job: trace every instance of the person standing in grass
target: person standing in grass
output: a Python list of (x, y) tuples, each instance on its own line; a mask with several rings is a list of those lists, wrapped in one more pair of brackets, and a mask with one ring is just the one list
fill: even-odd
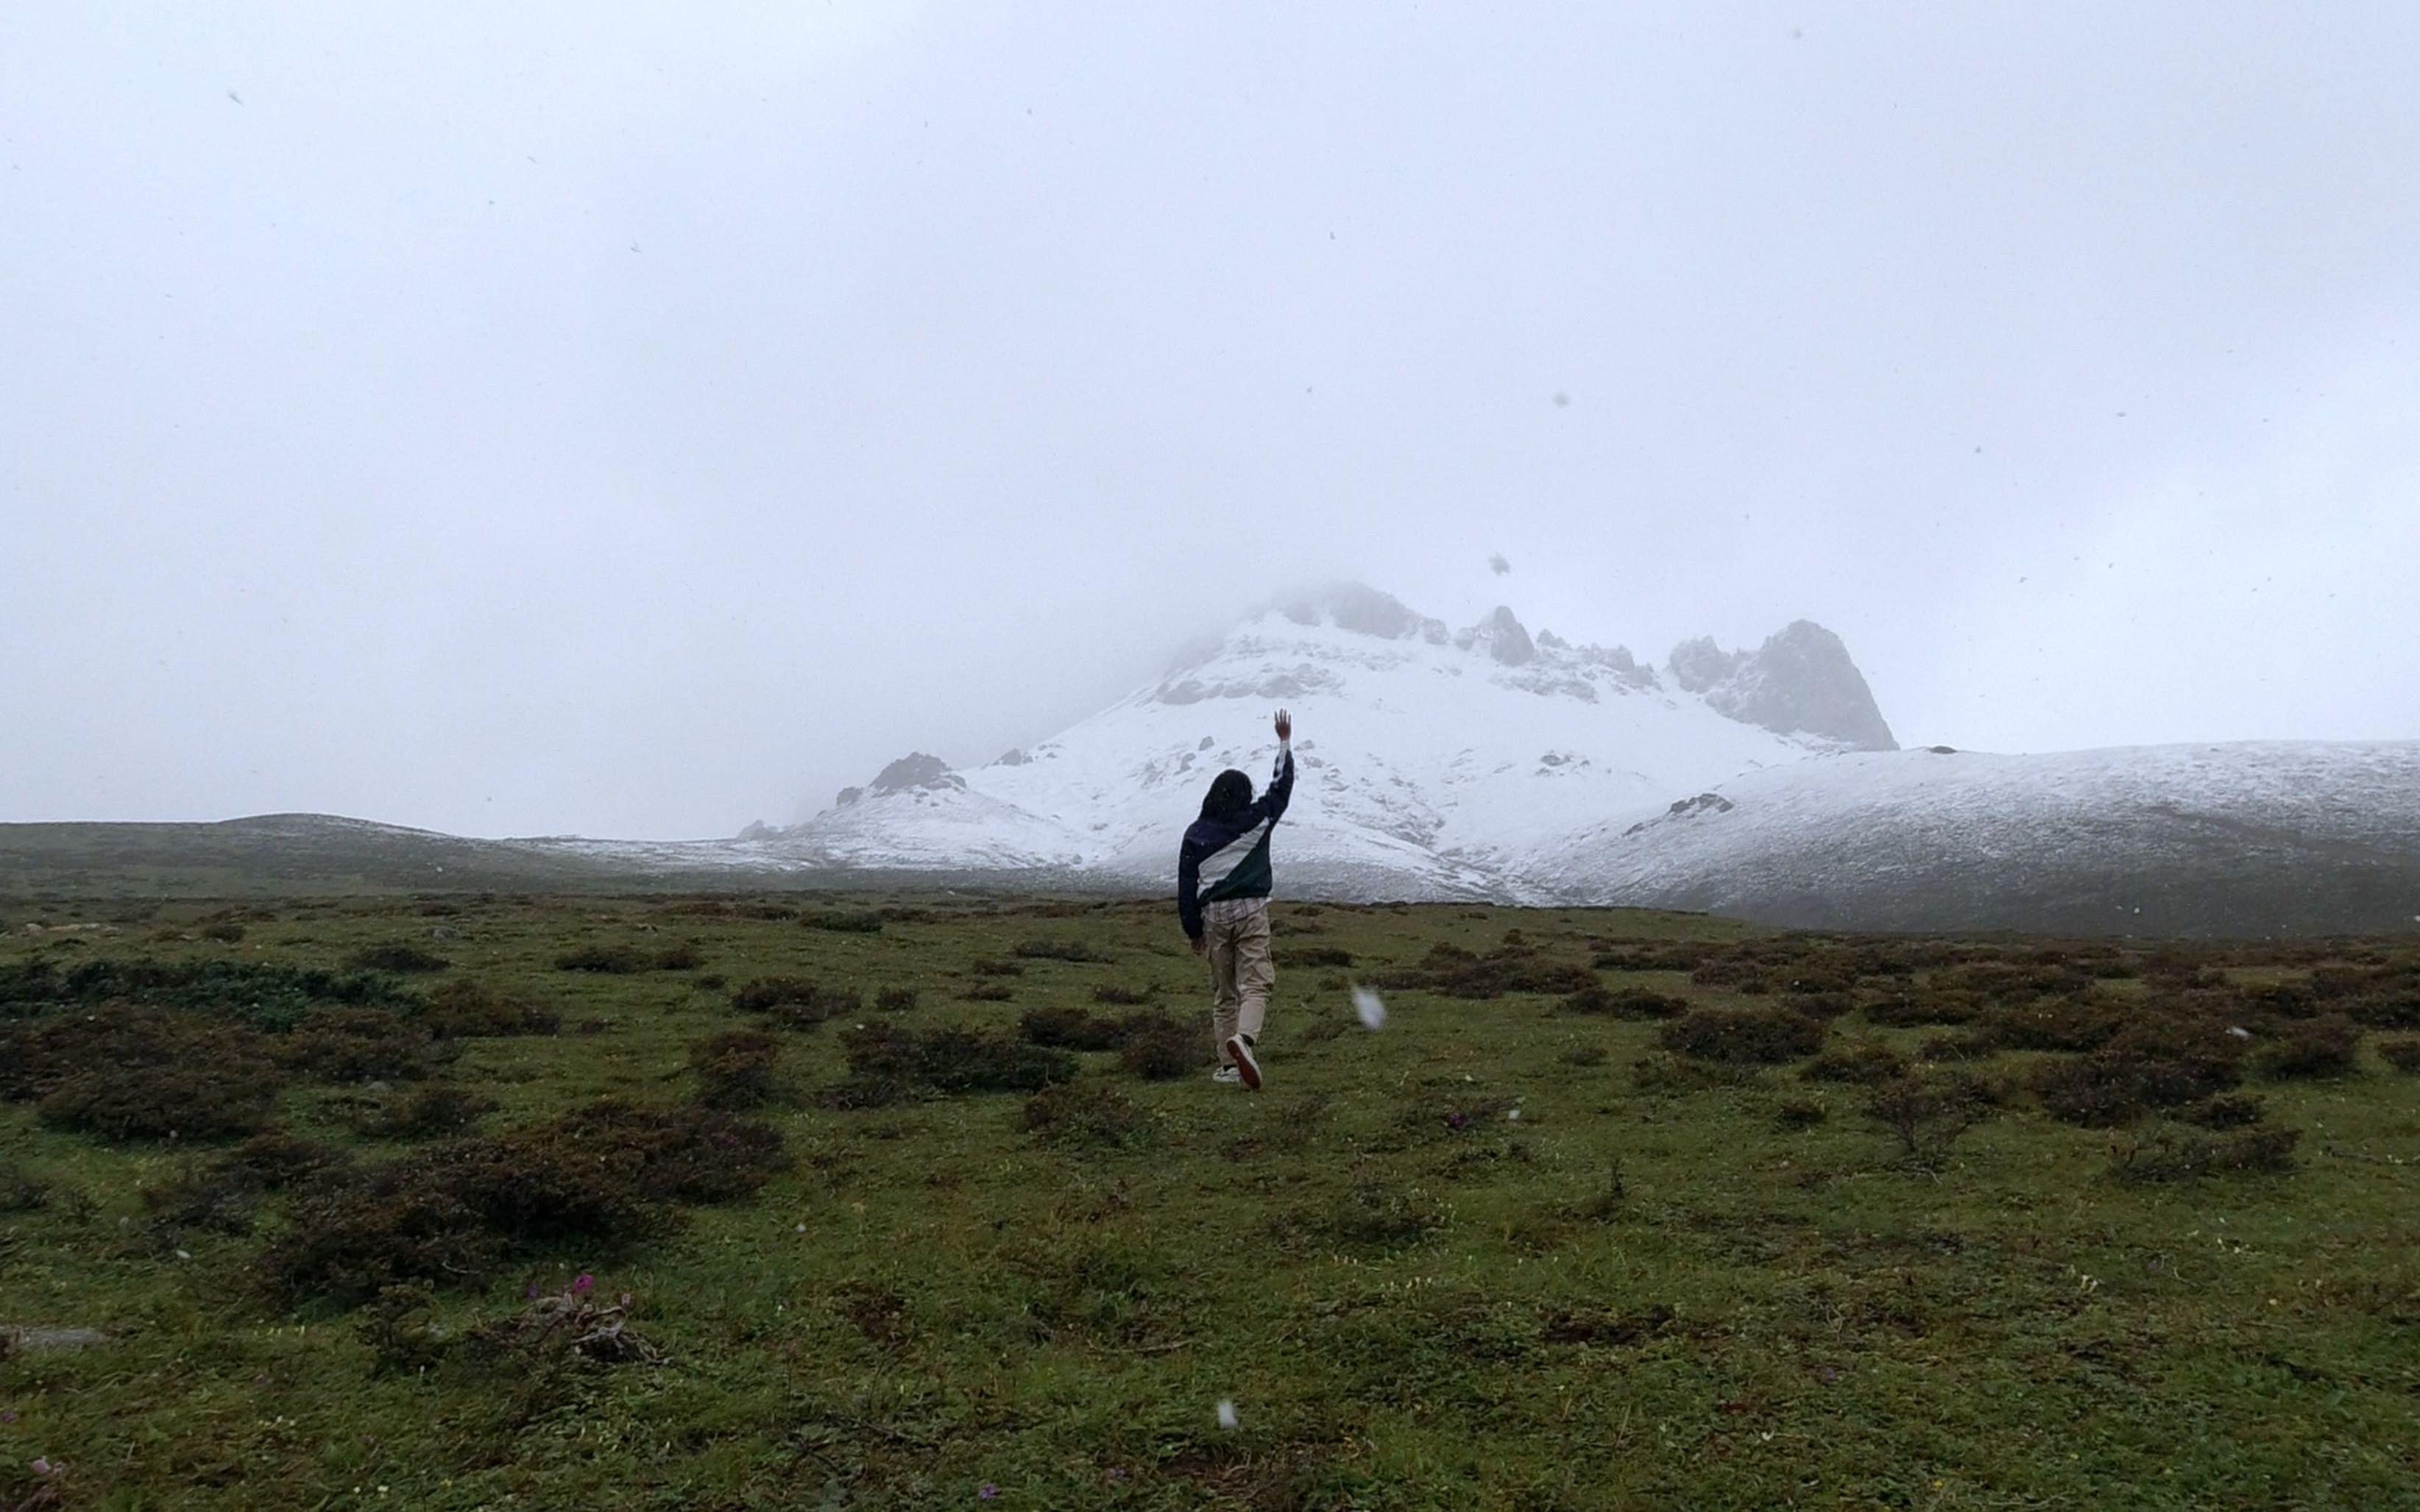
[(1279, 746), (1270, 785), (1257, 799), (1244, 772), (1225, 769), (1212, 781), (1198, 818), (1185, 833), (1178, 862), (1178, 906), (1181, 924), (1196, 954), (1207, 957), (1213, 991), (1213, 1032), (1221, 1063), (1213, 1076), (1257, 1091), (1263, 1081), (1255, 1051), (1275, 979), (1267, 909), (1272, 885), (1270, 833), (1288, 807), (1294, 782), (1290, 716), (1281, 708), (1273, 721)]

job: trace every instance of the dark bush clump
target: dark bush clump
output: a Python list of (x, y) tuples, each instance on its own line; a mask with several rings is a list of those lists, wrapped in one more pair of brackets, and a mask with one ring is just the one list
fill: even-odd
[(1046, 1143), (1064, 1146), (1114, 1147), (1138, 1143), (1149, 1128), (1146, 1112), (1113, 1088), (1095, 1082), (1070, 1082), (1048, 1086), (1027, 1100), (1021, 1110), (1021, 1126)]
[(981, 982), (968, 985), (958, 995), (961, 1000), (1000, 1002), (1012, 1000), (1015, 995), (1005, 984), (994, 982)]
[(867, 911), (826, 909), (804, 913), (800, 919), (807, 927), (829, 932), (853, 933), (874, 933), (882, 931), (884, 922), (880, 914)]
[(2356, 1067), (2356, 1052), (2362, 1030), (2348, 1016), (2334, 1013), (2285, 1025), (2278, 1038), (2252, 1052), (2252, 1070), (2262, 1079), (2272, 1081), (2335, 1078), (2350, 1073)]
[(782, 1041), (764, 1030), (743, 1029), (706, 1036), (690, 1044), (690, 1067), (697, 1082), (696, 1101), (705, 1106), (728, 1110), (752, 1108), (775, 1100), (782, 1092), (775, 1076)]
[(880, 1106), (906, 1097), (998, 1091), (1031, 1091), (1075, 1077), (1078, 1064), (1068, 1053), (1001, 1036), (986, 1036), (957, 1028), (939, 1028), (923, 1034), (890, 1023), (873, 1023), (843, 1036), (850, 1075), (829, 1094), (829, 1101), (841, 1107)]
[(458, 1134), (470, 1128), (495, 1106), (491, 1100), (459, 1088), (429, 1084), (386, 1100), (368, 1108), (351, 1121), (355, 1132), (367, 1137), (391, 1140), (416, 1140)]
[(920, 998), (919, 990), (910, 987), (890, 986), (877, 990), (875, 998), (875, 1006), (877, 1011), (888, 1013), (898, 1013), (911, 1011), (917, 1008)]
[(1030, 1043), (1052, 1048), (1086, 1052), (1116, 1050), (1125, 1037), (1124, 1026), (1118, 1021), (1094, 1015), (1080, 1008), (1063, 1006), (1026, 1010), (1019, 1017), (1018, 1033)]
[(2236, 1094), (2217, 1094), (2180, 1109), (2177, 1116), (2184, 1121), (2207, 1129), (2226, 1129), (2247, 1127), (2261, 1122), (2266, 1112), (2264, 1101), (2257, 1095)]
[(230, 920), (219, 920), (202, 925), (197, 932), (201, 938), (221, 943), (239, 943), (245, 938), (246, 929), (243, 924)]
[(1700, 1059), (1735, 1064), (1770, 1064), (1812, 1055), (1821, 1050), (1826, 1034), (1824, 1024), (1784, 1010), (1743, 1010), (1699, 1009), (1666, 1025), (1659, 1037), (1668, 1050)]
[(560, 1016), (525, 994), (470, 978), (457, 978), (433, 989), (419, 1018), (430, 1034), (442, 1038), (501, 1037), (556, 1034), (560, 1028)]
[(1776, 1123), (1785, 1130), (1799, 1131), (1823, 1123), (1828, 1118), (1828, 1108), (1820, 1099), (1801, 1098), (1784, 1102), (1776, 1109)]
[(1206, 1058), (1206, 1038), (1200, 1030), (1171, 1017), (1155, 1013), (1137, 1013), (1123, 1023), (1119, 1053), (1121, 1065), (1130, 1073), (1146, 1080), (1167, 1080), (1187, 1075), (1202, 1068)]
[(157, 1227), (169, 1232), (190, 1228), (230, 1235), (250, 1232), (262, 1195), (283, 1191), (349, 1163), (343, 1152), (273, 1131), (257, 1135), (194, 1173), (163, 1187), (143, 1189), (141, 1196)]
[(1861, 1007), (1868, 1023), (1880, 1026), (1901, 1027), (1934, 1025), (1966, 1025), (1983, 1015), (1986, 1006), (1973, 993), (1930, 989), (1893, 989), (1885, 995), (1868, 998)]
[(2380, 1042), (2377, 1047), (2382, 1059), (2395, 1070), (2408, 1073), (2420, 1074), (2420, 1039), (2398, 1039)]
[(1151, 989), (1138, 989), (1110, 984), (1102, 984), (1094, 987), (1092, 994), (1094, 1000), (1106, 1005), (1118, 1006), (1145, 1006), (1155, 1002), (1156, 995)]
[(861, 1010), (862, 998), (858, 992), (827, 989), (802, 978), (757, 978), (737, 988), (731, 996), (736, 1009), (762, 1014), (780, 1026), (806, 1030), (835, 1017), (852, 1016)]
[(679, 971), (694, 969), (704, 964), (704, 954), (693, 943), (680, 943), (657, 951), (644, 950), (631, 945), (585, 945), (569, 949), (556, 955), (553, 964), (559, 970), (606, 974), (627, 975), (657, 970)]
[(332, 1168), (302, 1183), (292, 1200), (288, 1230), (263, 1254), (260, 1270), (274, 1291), (290, 1304), (321, 1297), (349, 1306), (405, 1282), (452, 1288), (478, 1287), (507, 1258), (576, 1245), (583, 1257), (609, 1252), (675, 1222), (678, 1204), (728, 1201), (751, 1194), (784, 1164), (779, 1131), (702, 1107), (655, 1108), (608, 1101), (496, 1137), (456, 1139), (382, 1165)]
[(1868, 1041), (1851, 1047), (1827, 1049), (1802, 1068), (1799, 1074), (1805, 1080), (1868, 1085), (1876, 1085), (1904, 1076), (1908, 1069), (1905, 1058), (1887, 1045)]
[(110, 1141), (163, 1140), (211, 1142), (250, 1135), (267, 1125), (279, 1083), (268, 1039), (246, 1028), (190, 1014), (119, 1006), (89, 1016), (0, 1023), (0, 1099), (39, 1102), (38, 1116), (49, 1127), (88, 1133)]
[(1109, 958), (1086, 944), (1075, 941), (1045, 939), (1029, 939), (1015, 945), (1012, 953), (1018, 958), (1047, 960), (1083, 964), (1105, 964)]
[(1274, 952), (1275, 963), (1281, 966), (1311, 968), (1350, 968), (1354, 964), (1354, 957), (1349, 950), (1338, 947), (1320, 946), (1280, 947)]
[(2055, 1057), (2035, 1068), (2031, 1085), (2047, 1113), (2058, 1119), (2089, 1127), (2116, 1127), (2132, 1121), (2148, 1110), (2179, 1106), (2229, 1090), (2242, 1076), (2229, 1042), (2186, 1026), (2148, 1023), (2115, 1040), (2099, 1054)]
[(1993, 1115), (1997, 1095), (1985, 1084), (1956, 1072), (1931, 1076), (1900, 1078), (1878, 1086), (1868, 1095), (1866, 1117), (1890, 1133), (1898, 1141), (1903, 1158), (1919, 1164), (1942, 1160), (1958, 1136)]
[(1444, 942), (1432, 947), (1418, 965), (1377, 974), (1375, 985), (1399, 989), (1424, 989), (1467, 999), (1490, 999), (1510, 993), (1574, 994), (1596, 984), (1592, 970), (1574, 964), (1544, 960), (1513, 931), (1496, 950), (1482, 955)]
[(358, 971), (380, 971), (410, 974), (446, 970), (450, 964), (447, 960), (407, 942), (391, 942), (360, 949), (346, 957), (344, 964), (348, 969)]
[(2130, 1184), (2160, 1183), (2221, 1174), (2288, 1172), (2293, 1168), (2292, 1153), (2301, 1136), (2300, 1130), (2255, 1125), (2224, 1133), (2210, 1133), (2168, 1127), (2157, 1128), (2116, 1152), (2110, 1172), (2118, 1180)]
[(1926, 1061), (1951, 1062), (1982, 1059), (1999, 1054), (2003, 1047), (1995, 1036), (1987, 1031), (1970, 1031), (1928, 1037), (1918, 1047), (1918, 1053)]
[(553, 964), (557, 970), (609, 974), (637, 974), (647, 968), (647, 956), (634, 947), (627, 945), (588, 945), (565, 949), (555, 957)]
[(1780, 1006), (1804, 1016), (1828, 1022), (1842, 1017), (1855, 1007), (1854, 999), (1845, 990), (1835, 990), (1810, 993), (1796, 993), (1785, 998)]
[(53, 1007), (137, 1004), (153, 1008), (176, 1008), (271, 1031), (287, 1029), (317, 1005), (418, 1007), (417, 999), (386, 976), (366, 973), (341, 975), (321, 970), (225, 960), (164, 962), (148, 959), (110, 957), (85, 962), (60, 973), (46, 960), (27, 960), (13, 972), (0, 971), (0, 1002)]
[(305, 1017), (277, 1046), (278, 1059), (305, 1075), (338, 1084), (423, 1080), (433, 1072), (436, 1059), (430, 1038), (420, 1023), (380, 1009), (321, 1009)]
[(1688, 1004), (1682, 998), (1634, 986), (1609, 992), (1600, 984), (1592, 982), (1560, 999), (1557, 1011), (1569, 1014), (1614, 1017), (1639, 1022), (1676, 1018), (1688, 1011)]

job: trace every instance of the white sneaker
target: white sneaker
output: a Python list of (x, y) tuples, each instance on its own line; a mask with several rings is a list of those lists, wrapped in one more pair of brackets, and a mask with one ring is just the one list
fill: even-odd
[(1212, 1072), (1212, 1080), (1221, 1084), (1238, 1084), (1241, 1079), (1240, 1073), (1233, 1065), (1222, 1065)]
[(1240, 1034), (1227, 1039), (1223, 1048), (1238, 1075), (1241, 1084), (1249, 1089), (1258, 1091), (1262, 1085), (1261, 1072), (1249, 1042)]

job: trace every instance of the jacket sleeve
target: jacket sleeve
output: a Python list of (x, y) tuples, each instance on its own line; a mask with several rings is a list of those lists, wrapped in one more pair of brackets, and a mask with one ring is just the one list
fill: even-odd
[(1188, 939), (1199, 940), (1204, 932), (1199, 897), (1199, 859), (1189, 835), (1181, 846), (1178, 866), (1178, 909), (1181, 926)]
[(1273, 823), (1281, 818), (1289, 805), (1295, 779), (1295, 766), (1289, 743), (1280, 743), (1271, 780), (1258, 805), (1268, 820)]

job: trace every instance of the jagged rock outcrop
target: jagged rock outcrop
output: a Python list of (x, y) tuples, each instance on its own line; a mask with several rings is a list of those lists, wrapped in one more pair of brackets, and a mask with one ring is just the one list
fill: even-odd
[(939, 758), (923, 752), (912, 752), (889, 764), (864, 787), (844, 788), (835, 798), (835, 807), (848, 807), (867, 797), (920, 789), (965, 789), (965, 781)]
[(1755, 652), (1723, 652), (1711, 638), (1701, 637), (1677, 644), (1667, 663), (1675, 683), (1685, 691), (1701, 694), (1710, 705), (1730, 717), (1780, 733), (1807, 733), (1836, 740), (1863, 750), (1896, 750), (1899, 746), (1839, 636), (1810, 621), (1799, 620), (1772, 636)]
[(1536, 644), (1509, 607), (1499, 606), (1485, 619), (1455, 635), (1452, 641), (1459, 650), (1482, 649), (1497, 662), (1511, 667), (1524, 666), (1537, 659), (1538, 653)]

